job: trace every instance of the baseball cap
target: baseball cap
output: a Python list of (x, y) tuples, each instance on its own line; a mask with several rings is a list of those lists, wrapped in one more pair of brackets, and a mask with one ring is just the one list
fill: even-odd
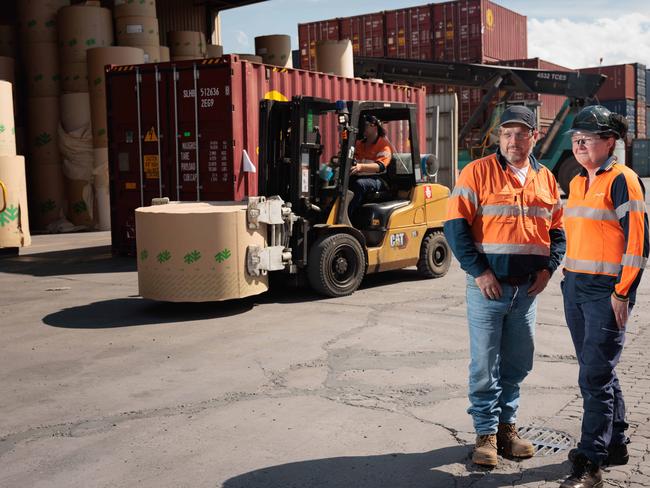
[(509, 123), (519, 123), (525, 125), (531, 129), (536, 129), (536, 118), (533, 112), (524, 106), (516, 105), (507, 108), (502, 114), (500, 120), (499, 127)]

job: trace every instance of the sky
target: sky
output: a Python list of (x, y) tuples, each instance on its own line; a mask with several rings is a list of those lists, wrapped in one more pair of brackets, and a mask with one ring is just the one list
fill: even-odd
[[(571, 68), (576, 68), (636, 62), (650, 66), (650, 0), (590, 0), (497, 0), (496, 3), (526, 16), (528, 20), (528, 57), (538, 57)], [(432, 1), (402, 0), (271, 0), (222, 12), (222, 41), (225, 53), (254, 53), (254, 38), (259, 35), (280, 34), (291, 34), (293, 50), (298, 48), (297, 24), (337, 17), (343, 17), (425, 4)]]

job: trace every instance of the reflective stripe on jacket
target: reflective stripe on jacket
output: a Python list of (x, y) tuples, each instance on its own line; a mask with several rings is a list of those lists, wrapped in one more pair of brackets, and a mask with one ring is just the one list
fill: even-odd
[(474, 161), (464, 168), (460, 175), (449, 202), (445, 234), (454, 254), (465, 271), (476, 277), (489, 268), (500, 278), (525, 276), (544, 268), (554, 271), (560, 263), (564, 254), (565, 240), (562, 224), (562, 207), (556, 181), (551, 172), (530, 156), (530, 166), (524, 186), (508, 168), (506, 161), (497, 150), (496, 154)]
[(597, 172), (594, 180), (587, 190), (588, 173), (584, 170), (571, 181), (570, 194), (564, 213), (564, 223), (567, 234), (567, 251), (565, 269), (570, 272), (580, 274), (579, 299), (597, 299), (614, 291), (619, 295), (628, 297), (635, 292), (646, 264), (649, 250), (648, 219), (643, 185), (634, 171), (610, 158)]

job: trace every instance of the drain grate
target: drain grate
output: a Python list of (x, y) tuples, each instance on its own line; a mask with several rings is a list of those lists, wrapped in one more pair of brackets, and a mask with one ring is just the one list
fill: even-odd
[(521, 437), (532, 442), (536, 450), (535, 456), (550, 456), (566, 450), (574, 446), (574, 439), (566, 433), (543, 427), (527, 426), (522, 426), (518, 431)]

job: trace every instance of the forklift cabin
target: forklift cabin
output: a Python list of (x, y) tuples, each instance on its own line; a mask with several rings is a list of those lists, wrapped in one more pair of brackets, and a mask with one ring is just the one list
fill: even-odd
[[(358, 101), (336, 101), (298, 96), (289, 101), (262, 100), (261, 105), (258, 195), (277, 195), (291, 206), (295, 221), (286, 246), (291, 252), (290, 273), (306, 271), (312, 287), (327, 296), (342, 296), (355, 292), (365, 274), (415, 265), (427, 278), (445, 275), (452, 255), (440, 230), (444, 221), (449, 190), (434, 183), (422, 182), (415, 104), (396, 102)], [(350, 170), (355, 163), (355, 143), (363, 132), (365, 116), (373, 115), (387, 125), (394, 123), (393, 131), (406, 152), (399, 152), (391, 140), (391, 132), (387, 136), (393, 151), (391, 162), (380, 176), (388, 183), (388, 190), (368, 194), (351, 219), (348, 215), (348, 205), (352, 197)], [(327, 130), (337, 130), (338, 149), (334, 155), (325, 154), (324, 135)], [(435, 169), (429, 163), (424, 170), (430, 178), (434, 175)]]

